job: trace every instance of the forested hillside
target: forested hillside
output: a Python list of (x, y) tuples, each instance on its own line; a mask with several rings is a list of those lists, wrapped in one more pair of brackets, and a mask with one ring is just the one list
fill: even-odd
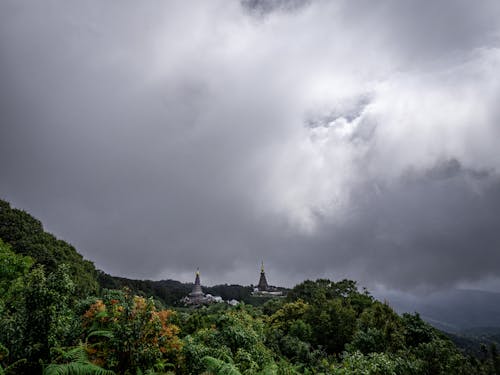
[(8, 202), (0, 199), (0, 239), (7, 243), (15, 253), (22, 255), (29, 256), (38, 264), (43, 265), (47, 272), (52, 272), (56, 271), (59, 265), (64, 264), (68, 266), (71, 277), (76, 286), (76, 293), (81, 297), (91, 294), (95, 294), (98, 288), (97, 277), (97, 272), (92, 262), (84, 259), (76, 250), (73, 246), (64, 241), (58, 239), (51, 234), (44, 231), (42, 223), (24, 211), (18, 209), (12, 208)]
[[(495, 345), (488, 346), (480, 358), (465, 356), (447, 336), (423, 321), (418, 314), (396, 314), (387, 304), (377, 301), (366, 291), (359, 291), (355, 281), (307, 280), (291, 289), (286, 298), (272, 299), (259, 307), (243, 303), (234, 307), (221, 303), (197, 309), (172, 306), (168, 301), (177, 301), (175, 294), (185, 294), (189, 285), (172, 281), (152, 282), (113, 278), (97, 272), (91, 263), (82, 259), (73, 247), (43, 231), (42, 225), (25, 212), (13, 209), (5, 202), (1, 202), (0, 219), (0, 374), (234, 374), (413, 374), (417, 375), (462, 374), (500, 374), (500, 361)], [(171, 287), (176, 292), (165, 292), (168, 298), (147, 298), (136, 293), (160, 296), (162, 284), (166, 291)], [(232, 293), (246, 293), (245, 287), (225, 286)], [(97, 277), (107, 287), (98, 289)], [(225, 290), (214, 288), (214, 295)]]
[[(98, 280), (100, 287), (107, 289), (121, 289), (126, 287), (135, 293), (143, 296), (155, 298), (170, 306), (181, 306), (181, 299), (191, 292), (193, 285), (192, 283), (184, 283), (174, 280), (162, 280), (158, 281), (148, 280), (137, 280), (120, 277), (112, 276), (100, 271), (98, 273)], [(213, 295), (220, 296), (225, 300), (235, 299), (246, 303), (255, 304), (255, 298), (252, 298), (252, 288), (248, 286), (222, 284), (209, 287), (203, 287), (203, 291)]]

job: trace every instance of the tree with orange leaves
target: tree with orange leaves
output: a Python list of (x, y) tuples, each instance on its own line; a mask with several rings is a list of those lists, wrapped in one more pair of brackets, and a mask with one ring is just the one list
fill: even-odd
[(95, 302), (83, 315), (83, 324), (87, 339), (87, 347), (90, 358), (97, 364), (123, 374), (134, 374), (138, 371), (176, 369), (181, 361), (181, 342), (178, 336), (180, 330), (173, 322), (176, 312), (169, 310), (163, 310), (156, 307), (153, 300), (131, 295), (128, 289), (109, 297)]

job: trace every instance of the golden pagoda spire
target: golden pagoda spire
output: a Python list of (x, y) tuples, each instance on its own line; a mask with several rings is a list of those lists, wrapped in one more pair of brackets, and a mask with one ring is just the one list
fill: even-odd
[(261, 266), (261, 273), (264, 273), (264, 263), (262, 259)]
[(193, 287), (193, 289), (189, 296), (191, 297), (202, 296), (203, 294), (201, 286), (199, 270), (199, 268), (197, 268), (195, 280)]

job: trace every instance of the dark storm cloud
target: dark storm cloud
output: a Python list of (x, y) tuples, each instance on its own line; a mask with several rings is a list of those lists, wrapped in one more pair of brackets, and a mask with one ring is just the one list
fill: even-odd
[(433, 287), (498, 278), (498, 211), (500, 200), (498, 102), (500, 98), (498, 3), (494, 1), (474, 5), (465, 1), (409, 2), (294, 1), (260, 2), (129, 2), (34, 2), (4, 1), (0, 6), (0, 134), (1, 196), (40, 218), (51, 231), (75, 244), (85, 256), (110, 273), (133, 277), (190, 279), (194, 268), (201, 266), (205, 282), (255, 282), (261, 258), (266, 261), (271, 283), (291, 284), (307, 277), (351, 277), (369, 285), (383, 285), (390, 288)]
[(254, 13), (258, 16), (262, 16), (272, 12), (281, 11), (287, 12), (296, 10), (309, 4), (311, 0), (246, 0), (241, 0), (242, 6), (252, 13)]

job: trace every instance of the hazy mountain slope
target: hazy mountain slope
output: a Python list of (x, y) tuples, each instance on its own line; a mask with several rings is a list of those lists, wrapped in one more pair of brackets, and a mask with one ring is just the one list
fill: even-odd
[(393, 308), (400, 313), (418, 311), (424, 319), (438, 328), (448, 332), (467, 332), (468, 329), (470, 334), (475, 329), (479, 327), (500, 327), (500, 293), (476, 290), (462, 290), (457, 289), (449, 291), (434, 293), (426, 296), (418, 297), (403, 294), (387, 293), (376, 297), (386, 299)]

